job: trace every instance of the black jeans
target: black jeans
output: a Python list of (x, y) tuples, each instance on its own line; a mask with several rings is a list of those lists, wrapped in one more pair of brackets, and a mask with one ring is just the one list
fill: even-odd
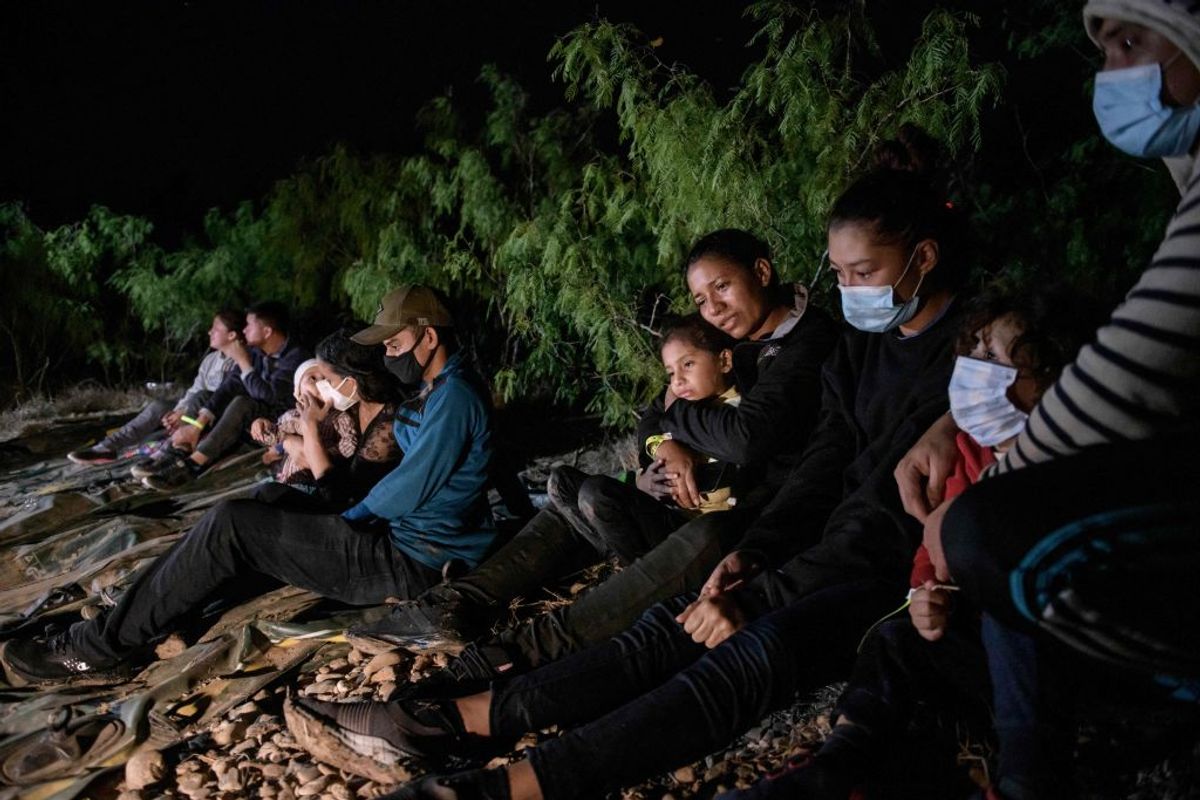
[(389, 596), (412, 597), (441, 579), (438, 572), (411, 559), (393, 546), (385, 530), (360, 531), (351, 527), (340, 515), (308, 514), (250, 500), (230, 500), (217, 504), (182, 538), (138, 575), (133, 584), (110, 613), (72, 627), (72, 640), (84, 656), (101, 662), (125, 659), (175, 627), (222, 589), (233, 589), (242, 595), (250, 588), (265, 592), (287, 583), (352, 605), (380, 604)]
[(515, 597), (529, 595), (551, 582), (596, 563), (611, 552), (632, 561), (661, 542), (687, 518), (638, 490), (608, 477), (591, 475), (571, 467), (559, 466), (552, 471), (548, 485), (550, 505), (541, 511), (511, 540), (470, 574), (451, 584), (463, 595), (483, 605), (502, 606)]
[(493, 736), (510, 736), (554, 725), (581, 725), (533, 749), (530, 759), (546, 798), (574, 798), (597, 795), (692, 761), (723, 746), (771, 711), (792, 703), (797, 692), (811, 689), (843, 676), (852, 663), (858, 642), (871, 623), (896, 605), (896, 589), (866, 580), (816, 592), (788, 607), (768, 613), (711, 651), (693, 642), (674, 618), (696, 595), (684, 595), (654, 606), (626, 631), (611, 640), (527, 674), (494, 684), (490, 718)]
[(211, 463), (236, 447), (254, 419), (261, 417), (267, 417), (273, 420), (278, 414), (266, 405), (244, 395), (239, 395), (232, 399), (196, 447), (196, 451), (207, 457)]

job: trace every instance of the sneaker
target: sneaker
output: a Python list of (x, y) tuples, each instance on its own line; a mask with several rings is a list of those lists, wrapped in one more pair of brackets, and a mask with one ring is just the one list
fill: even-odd
[(37, 684), (69, 682), (76, 683), (112, 683), (127, 679), (129, 672), (127, 665), (117, 661), (95, 661), (84, 657), (73, 645), (69, 630), (36, 637), (10, 640), (0, 652), (0, 659), (10, 677), (20, 682)]
[(74, 451), (67, 454), (68, 460), (76, 464), (85, 465), (109, 463), (119, 457), (117, 452), (102, 442), (87, 448)]
[(187, 484), (196, 477), (197, 472), (189, 458), (173, 457), (166, 460), (156, 468), (154, 472), (142, 479), (142, 484), (148, 488), (159, 491), (168, 491)]
[(497, 744), (495, 740), (467, 734), (453, 701), (408, 701), (336, 703), (303, 698), (293, 698), (286, 701), (284, 711), (289, 729), (302, 747), (316, 759), (378, 782), (393, 783), (406, 779), (411, 773), (397, 762), (403, 759), (417, 758), (444, 764), (460, 759), (485, 760), (513, 743)]
[(486, 633), (498, 615), (495, 607), (482, 605), (468, 599), (451, 583), (432, 587), (415, 600), (401, 603), (393, 607), (388, 617), (373, 623), (353, 627), (347, 630), (347, 640), (359, 649), (372, 654), (400, 648), (417, 651), (444, 652), (458, 653), (468, 642)]
[(446, 776), (429, 776), (410, 783), (395, 792), (380, 796), (377, 800), (511, 800), (507, 772), (500, 769), (477, 769)]
[(131, 476), (140, 480), (155, 474), (172, 458), (186, 458), (189, 454), (184, 451), (169, 447), (152, 455), (141, 458), (132, 465), (130, 469)]
[(473, 642), (465, 647), (459, 655), (450, 659), (445, 668), (437, 671), (425, 678), (402, 688), (399, 699), (442, 699), (463, 697), (487, 690), (494, 680), (519, 674), (525, 671), (502, 645), (490, 642)]

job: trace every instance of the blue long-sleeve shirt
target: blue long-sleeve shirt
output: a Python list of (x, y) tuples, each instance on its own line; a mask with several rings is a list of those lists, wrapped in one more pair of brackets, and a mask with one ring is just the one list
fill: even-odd
[(376, 517), (389, 521), (393, 544), (412, 558), (437, 570), (449, 559), (460, 558), (472, 567), (479, 564), (497, 534), (487, 500), (487, 484), (492, 451), (490, 402), (480, 389), (477, 380), (458, 354), (452, 356), (432, 384), (424, 384), (420, 404), (406, 404), (397, 411), (393, 430), (403, 455), (400, 464), (377, 483), (364, 500), (343, 514), (351, 522)]

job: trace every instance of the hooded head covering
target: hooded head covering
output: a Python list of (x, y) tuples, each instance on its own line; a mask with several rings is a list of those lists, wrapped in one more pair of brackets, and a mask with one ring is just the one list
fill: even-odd
[[(1083, 10), (1083, 15), (1086, 31), (1096, 45), (1101, 46), (1098, 34), (1103, 19), (1115, 19), (1134, 23), (1150, 29), (1163, 36), (1179, 48), (1195, 67), (1200, 68), (1200, 4), (1192, 0), (1088, 0)], [(1181, 192), (1192, 174), (1195, 164), (1191, 155), (1163, 159)]]
[(293, 374), (294, 397), (299, 400), (301, 392), (301, 383), (306, 372), (318, 365), (318, 359), (314, 358), (305, 361), (298, 365)]

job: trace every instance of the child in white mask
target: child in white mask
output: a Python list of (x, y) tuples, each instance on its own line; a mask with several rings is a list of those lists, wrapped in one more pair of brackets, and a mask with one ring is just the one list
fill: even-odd
[(286, 411), (274, 422), (264, 418), (256, 419), (251, 426), (250, 433), (253, 440), (269, 448), (263, 456), (263, 463), (270, 466), (274, 480), (303, 490), (313, 484), (314, 480), (303, 453), (303, 427), (301, 415), (305, 407), (314, 404), (331, 407), (316, 428), (323, 448), (334, 461), (351, 458), (354, 454), (358, 443), (357, 429), (349, 415), (355, 399), (341, 395), (322, 373), (317, 359), (311, 359), (300, 364), (294, 374), (294, 393), (298, 407)]

